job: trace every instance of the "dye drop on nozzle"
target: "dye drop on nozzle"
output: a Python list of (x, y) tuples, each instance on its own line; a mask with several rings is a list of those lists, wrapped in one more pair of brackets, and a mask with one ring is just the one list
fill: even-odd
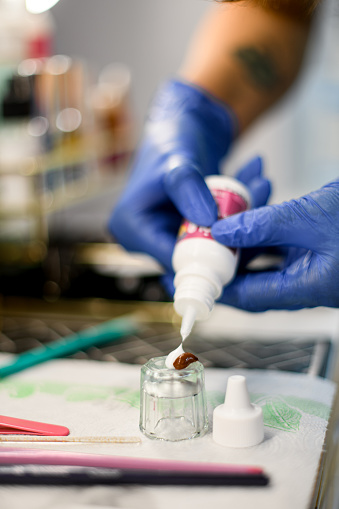
[[(238, 250), (228, 248), (213, 239), (210, 228), (202, 227), (185, 220), (180, 229), (177, 243), (173, 253), (172, 264), (175, 272), (174, 287), (175, 285), (174, 304), (175, 311), (182, 317), (181, 334), (183, 340), (188, 337), (196, 320), (207, 319), (215, 303), (221, 294), (223, 287), (231, 282), (236, 272), (239, 255)], [(250, 208), (250, 196), (246, 187), (234, 178), (220, 175), (206, 177), (206, 182), (218, 206), (219, 219), (241, 212)]]

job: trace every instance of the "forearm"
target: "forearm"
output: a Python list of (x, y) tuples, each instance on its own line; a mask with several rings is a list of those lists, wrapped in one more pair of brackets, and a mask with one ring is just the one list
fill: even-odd
[(203, 88), (230, 106), (237, 116), (241, 131), (251, 124), (258, 116), (278, 100), (289, 88), (294, 81), (301, 66), (307, 42), (310, 22), (265, 9), (250, 1), (216, 4), (196, 33), (182, 67), (179, 73), (183, 78)]

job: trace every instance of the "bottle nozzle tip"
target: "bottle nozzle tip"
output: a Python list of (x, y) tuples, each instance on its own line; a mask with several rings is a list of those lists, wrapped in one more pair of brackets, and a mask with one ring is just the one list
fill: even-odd
[(188, 336), (189, 336), (192, 330), (196, 317), (196, 311), (194, 307), (192, 306), (188, 306), (183, 316), (182, 321), (180, 332), (182, 337), (183, 342)]

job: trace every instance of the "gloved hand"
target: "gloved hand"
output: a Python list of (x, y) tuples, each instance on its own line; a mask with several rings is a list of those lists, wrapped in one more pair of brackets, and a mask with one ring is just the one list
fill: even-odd
[[(270, 194), (271, 188), (270, 181), (262, 176), (262, 160), (260, 157), (256, 157), (239, 170), (235, 176), (239, 181), (245, 184), (251, 196), (251, 203), (252, 207), (258, 207), (266, 204)], [(174, 276), (173, 271), (168, 271), (161, 279), (163, 285), (169, 295), (173, 297), (175, 290), (173, 282)], [(241, 257), (241, 263), (245, 264), (258, 254), (258, 249), (251, 250), (246, 250), (246, 255)]]
[(285, 255), (282, 266), (277, 270), (243, 274), (239, 274), (231, 284), (225, 288), (220, 302), (249, 311), (264, 311), (270, 309), (284, 309), (291, 310), (318, 306), (339, 307), (339, 179), (299, 199), (277, 205), (267, 206), (235, 215), (215, 223), (212, 228), (212, 234), (216, 240), (230, 247), (251, 248), (256, 247), (281, 246)]
[(109, 221), (109, 230), (114, 236), (127, 250), (145, 252), (153, 256), (167, 269), (171, 270), (171, 258), (178, 230), (183, 216), (191, 221), (204, 226), (211, 226), (217, 218), (217, 208), (213, 198), (204, 181), (204, 176), (218, 173), (220, 164), (237, 132), (237, 123), (234, 115), (228, 108), (199, 89), (179, 81), (168, 81), (158, 94), (151, 108), (142, 143), (136, 157), (129, 182)]

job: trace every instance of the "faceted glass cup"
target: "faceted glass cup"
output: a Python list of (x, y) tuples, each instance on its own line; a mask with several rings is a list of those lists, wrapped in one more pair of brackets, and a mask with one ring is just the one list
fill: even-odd
[(207, 408), (205, 391), (204, 368), (200, 362), (194, 362), (186, 368), (181, 370), (169, 369), (165, 366), (166, 357), (158, 357), (148, 361), (141, 369), (140, 394), (140, 429), (149, 438), (171, 441), (178, 441), (202, 436), (208, 428)]

